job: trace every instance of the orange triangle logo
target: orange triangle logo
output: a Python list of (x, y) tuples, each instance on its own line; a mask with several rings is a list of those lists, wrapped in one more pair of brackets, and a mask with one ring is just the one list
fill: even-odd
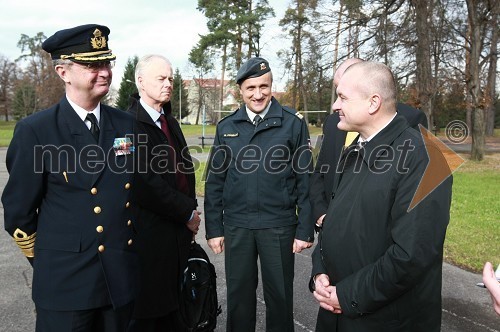
[(419, 125), (420, 130), (426, 149), (429, 158), (429, 162), (408, 209), (408, 213), (416, 206), (466, 161), (435, 136), (421, 125)]

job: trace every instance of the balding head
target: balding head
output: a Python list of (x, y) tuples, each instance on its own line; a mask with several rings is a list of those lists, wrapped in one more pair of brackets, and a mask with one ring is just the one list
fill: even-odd
[(349, 58), (339, 65), (336, 71), (335, 72), (333, 80), (336, 87), (338, 84), (345, 71), (351, 66), (357, 63), (362, 62), (364, 61), (358, 58)]
[(362, 138), (366, 139), (381, 129), (394, 117), (396, 110), (395, 103), (396, 90), (393, 77), (389, 68), (383, 64), (374, 62), (364, 61), (352, 65), (347, 68), (341, 78), (337, 87), (338, 97), (333, 106), (333, 110), (339, 113), (340, 120), (337, 126), (340, 129), (346, 131), (355, 131), (359, 132)]
[(373, 94), (377, 94), (381, 96), (382, 100), (382, 109), (392, 113), (396, 111), (396, 87), (394, 78), (392, 72), (389, 67), (382, 63), (367, 61), (364, 61), (353, 64), (346, 68), (341, 79), (348, 79), (357, 82), (358, 92), (361, 93), (364, 97), (368, 97)]

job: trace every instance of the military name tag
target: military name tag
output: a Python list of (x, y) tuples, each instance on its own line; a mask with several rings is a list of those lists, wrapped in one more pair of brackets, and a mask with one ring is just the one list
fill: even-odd
[(227, 133), (222, 136), (224, 137), (238, 137), (239, 135), (239, 133)]
[(131, 139), (128, 137), (125, 137), (121, 138), (116, 138), (114, 139), (113, 148), (116, 156), (123, 155), (131, 154), (134, 150), (134, 148), (132, 145)]

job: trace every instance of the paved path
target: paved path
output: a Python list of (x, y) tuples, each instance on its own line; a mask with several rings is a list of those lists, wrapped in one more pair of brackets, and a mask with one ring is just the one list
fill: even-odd
[[(480, 275), (465, 271), (451, 265), (445, 264), (443, 268), (443, 309), (442, 332), (500, 332), (500, 318), (494, 314), (489, 297), (485, 289), (477, 288), (474, 283), (481, 281)], [(34, 325), (35, 319), (34, 306), (31, 300), (31, 285), (32, 269), (13, 241), (3, 229), (0, 230), (0, 332), (25, 332), (34, 331)], [(317, 310), (318, 306), (307, 289), (307, 284), (311, 266), (310, 256), (313, 250), (308, 250), (303, 253), (296, 255), (295, 298), (295, 331), (314, 331)], [(206, 250), (215, 266), (218, 274), (218, 290), (219, 298), (223, 308), (223, 313), (219, 316), (217, 332), (225, 331), (225, 307), (226, 299), (223, 255), (214, 255), (207, 248), (203, 230), (197, 237)], [(258, 312), (257, 331), (265, 331), (265, 310), (261, 287), (259, 284), (258, 297)], [(8, 175), (5, 168), (5, 148), (0, 148), (0, 191), (3, 191)], [(3, 219), (3, 207), (0, 207), (0, 218)], [(203, 206), (203, 199), (199, 198), (201, 209)]]

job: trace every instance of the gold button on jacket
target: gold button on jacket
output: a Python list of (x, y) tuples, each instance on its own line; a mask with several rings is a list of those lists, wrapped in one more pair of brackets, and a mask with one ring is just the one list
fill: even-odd
[(95, 206), (97, 207), (94, 207), (94, 213), (97, 214), (101, 213), (101, 208), (99, 206)]
[(90, 192), (91, 192), (92, 195), (96, 195), (97, 193), (97, 188), (93, 187), (95, 188), (92, 188)]
[(102, 253), (103, 251), (104, 253), (105, 249), (104, 245), (99, 245), (98, 250), (98, 251)]
[(97, 226), (96, 230), (98, 233), (102, 233), (104, 229), (103, 230), (103, 226), (99, 225), (100, 226)]

